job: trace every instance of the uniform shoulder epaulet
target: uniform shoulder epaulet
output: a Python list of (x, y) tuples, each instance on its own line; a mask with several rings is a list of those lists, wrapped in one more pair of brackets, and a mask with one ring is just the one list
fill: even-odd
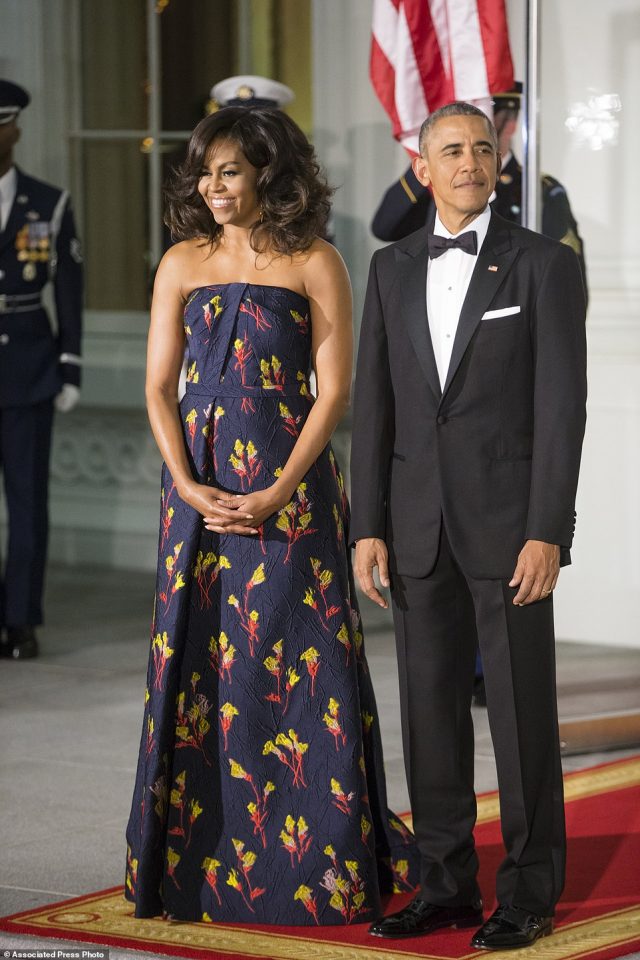
[(413, 204), (417, 203), (417, 198), (415, 194), (409, 185), (404, 175), (400, 179), (400, 183), (402, 187), (409, 199)]
[(578, 236), (573, 228), (570, 226), (566, 233), (560, 238), (560, 242), (570, 247), (578, 256), (582, 256), (582, 245)]
[(564, 187), (556, 178), (548, 174), (542, 174), (541, 179), (543, 190), (550, 196), (567, 193)]

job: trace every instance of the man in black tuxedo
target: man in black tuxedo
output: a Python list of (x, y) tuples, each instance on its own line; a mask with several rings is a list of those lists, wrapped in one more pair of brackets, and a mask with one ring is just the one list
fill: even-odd
[(585, 298), (578, 261), (572, 248), (502, 219), (487, 206), (501, 168), (495, 129), (480, 109), (456, 102), (432, 114), (423, 126), (414, 171), (421, 184), (431, 184), (438, 212), (431, 236), (426, 227), (373, 255), (360, 340), (354, 403), (351, 542), (356, 542), (355, 570), (364, 592), (382, 607), (387, 605), (372, 581), (375, 566), (385, 587), (391, 583), (398, 656), (404, 752), (416, 836), (422, 857), (421, 891), (407, 909), (373, 924), (370, 933), (385, 937), (413, 936), (448, 926), (479, 926), (483, 921), (472, 832), (477, 812), (473, 784), (473, 731), (470, 708), (477, 641), (484, 661), (490, 726), (495, 750), (506, 855), (497, 876), (498, 909), (472, 938), (473, 947), (495, 949), (528, 945), (551, 932), (554, 909), (564, 883), (565, 833), (556, 701), (552, 594), (561, 565), (568, 563), (575, 522), (574, 506), (585, 421)]

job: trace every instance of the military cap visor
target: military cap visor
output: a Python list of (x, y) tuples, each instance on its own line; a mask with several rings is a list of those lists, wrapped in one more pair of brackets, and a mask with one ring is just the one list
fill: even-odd
[(504, 92), (492, 94), (492, 102), (494, 114), (502, 110), (511, 110), (518, 111), (520, 108), (523, 89), (523, 85), (520, 81), (516, 81), (512, 90)]
[(19, 85), (4, 79), (0, 79), (0, 124), (7, 123), (14, 119), (30, 102), (30, 97), (27, 91)]

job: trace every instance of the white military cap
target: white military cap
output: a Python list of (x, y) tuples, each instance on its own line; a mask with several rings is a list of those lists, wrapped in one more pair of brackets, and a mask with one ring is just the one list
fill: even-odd
[(294, 100), (295, 94), (289, 87), (282, 83), (258, 75), (240, 75), (224, 79), (211, 88), (210, 96), (221, 106), (278, 107), (283, 107)]

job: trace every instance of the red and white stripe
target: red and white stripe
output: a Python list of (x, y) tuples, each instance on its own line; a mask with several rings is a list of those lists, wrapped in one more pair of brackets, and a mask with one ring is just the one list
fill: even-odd
[(374, 0), (370, 70), (373, 86), (393, 125), (393, 134), (411, 153), (417, 153), (417, 137), (421, 124), (430, 113), (452, 100), (472, 101), (489, 112), (491, 94), (510, 90), (513, 86), (513, 66), (510, 52), (504, 0)]

